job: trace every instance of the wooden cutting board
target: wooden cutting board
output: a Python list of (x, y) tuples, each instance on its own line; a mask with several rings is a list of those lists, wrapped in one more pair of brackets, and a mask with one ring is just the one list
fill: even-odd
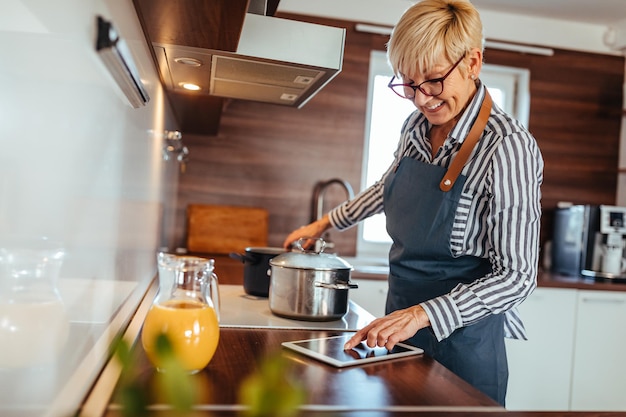
[(268, 213), (265, 209), (253, 207), (193, 204), (187, 206), (187, 249), (191, 252), (224, 254), (233, 252), (242, 253), (246, 247), (260, 247), (267, 246), (268, 226)]

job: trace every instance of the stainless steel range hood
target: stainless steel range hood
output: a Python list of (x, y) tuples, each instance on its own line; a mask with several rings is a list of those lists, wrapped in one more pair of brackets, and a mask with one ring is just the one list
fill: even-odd
[(295, 21), (251, 13), (247, 13), (236, 53), (188, 47), (180, 45), (153, 44), (162, 77), (168, 89), (186, 92), (184, 85), (196, 84), (200, 89), (189, 93), (265, 102), (295, 107), (301, 107), (341, 71), (345, 38), (345, 29)]

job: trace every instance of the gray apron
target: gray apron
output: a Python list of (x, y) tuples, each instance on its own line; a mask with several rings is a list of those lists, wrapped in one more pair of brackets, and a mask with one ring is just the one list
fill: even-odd
[[(458, 283), (469, 283), (492, 271), (487, 259), (469, 256), (453, 257), (450, 248), (450, 238), (456, 209), (466, 178), (460, 175), (449, 192), (440, 190), (439, 183), (446, 172), (445, 168), (425, 163), (406, 157), (401, 160), (396, 172), (388, 176), (384, 189), (384, 203), (388, 232), (393, 240), (389, 258), (390, 263), (389, 290), (386, 307), (386, 313), (416, 305), (422, 302), (449, 293)], [(422, 329), (406, 342), (423, 349), (426, 353), (479, 390), (504, 406), (508, 376), (508, 369), (504, 341), (504, 315), (491, 315), (473, 324), (457, 329), (446, 339), (438, 341), (430, 327)]]

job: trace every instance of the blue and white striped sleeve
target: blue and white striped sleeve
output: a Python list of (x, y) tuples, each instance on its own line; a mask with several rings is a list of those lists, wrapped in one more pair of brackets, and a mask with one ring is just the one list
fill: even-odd
[(485, 229), (488, 248), (487, 252), (492, 266), (491, 273), (469, 284), (459, 284), (450, 293), (422, 303), (431, 321), (431, 326), (438, 340), (446, 338), (457, 328), (471, 324), (491, 314), (506, 314), (506, 330), (512, 337), (525, 338), (523, 326), (514, 307), (523, 301), (535, 289), (538, 263), (538, 250), (541, 212), (540, 205), (540, 188), (543, 178), (543, 161), (534, 139), (528, 132), (517, 132), (504, 139), (494, 153), (489, 171), (488, 190), (490, 196), (487, 215), (481, 220)]

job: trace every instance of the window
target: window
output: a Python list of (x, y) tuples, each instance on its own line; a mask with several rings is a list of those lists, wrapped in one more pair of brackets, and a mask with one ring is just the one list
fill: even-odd
[[(368, 100), (366, 120), (363, 169), (361, 183), (363, 190), (379, 179), (392, 162), (402, 125), (408, 115), (416, 109), (410, 100), (402, 100), (386, 87), (393, 74), (387, 62), (386, 53), (381, 51), (371, 51), (368, 90)], [(481, 79), (487, 86), (494, 102), (514, 116), (527, 126), (528, 121), (530, 97), (529, 90), (529, 70), (487, 64), (483, 64)], [(386, 258), (392, 241), (386, 231), (384, 214), (374, 215), (359, 225), (357, 251), (358, 257), (379, 258)]]

